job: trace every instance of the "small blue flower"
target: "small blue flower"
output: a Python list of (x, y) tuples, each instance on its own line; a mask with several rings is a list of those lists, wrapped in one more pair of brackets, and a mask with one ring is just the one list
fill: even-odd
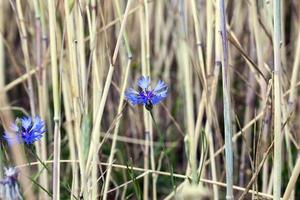
[(139, 105), (137, 104), (143, 105), (149, 110), (151, 110), (153, 106), (157, 104), (166, 98), (168, 94), (168, 88), (164, 81), (159, 80), (156, 86), (152, 90), (150, 87), (150, 79), (151, 78), (142, 76), (138, 79), (137, 83), (138, 87), (139, 90), (137, 91), (132, 88), (127, 89), (125, 93), (125, 95), (128, 101), (133, 105)]
[(19, 172), (16, 168), (12, 167), (8, 167), (10, 168), (4, 168), (4, 178), (0, 180), (0, 199), (13, 200), (18, 200), (23, 199), (20, 193), (17, 181), (19, 173)]
[(1, 180), (0, 179), (0, 183), (5, 184), (15, 184), (17, 180), (19, 173), (19, 171), (14, 167), (7, 167), (9, 168), (4, 167), (4, 172), (5, 178)]
[(43, 133), (45, 133), (44, 121), (42, 121), (38, 116), (34, 118), (34, 120), (30, 117), (24, 117), (20, 119), (17, 119), (15, 123), (13, 124), (12, 124), (11, 128), (14, 133), (15, 134), (12, 134), (4, 133), (3, 138), (7, 141), (9, 145), (11, 145), (15, 143), (24, 143), (28, 145), (29, 145), (39, 140), (43, 137)]

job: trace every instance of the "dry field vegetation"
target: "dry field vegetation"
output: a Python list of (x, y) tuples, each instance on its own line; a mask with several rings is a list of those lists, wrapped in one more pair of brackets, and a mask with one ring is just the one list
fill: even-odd
[[(166, 199), (274, 199), (295, 200), (300, 199), (300, 152), (299, 101), (298, 97), (300, 56), (300, 2), (295, 0), (105, 0), (0, 0), (0, 134), (1, 138), (0, 159), (0, 179), (4, 177), (3, 167), (14, 166), (18, 169), (18, 185), (23, 199), (142, 199), (147, 200)], [(17, 117), (38, 116), (45, 121), (46, 131), (43, 138), (32, 145), (37, 156), (25, 154), (23, 144), (8, 145), (3, 136)], [(141, 105), (132, 105), (124, 94), (128, 87), (137, 88), (136, 81), (142, 76), (150, 76), (152, 89), (158, 80), (163, 80), (168, 86), (168, 98), (153, 107), (151, 113)]]

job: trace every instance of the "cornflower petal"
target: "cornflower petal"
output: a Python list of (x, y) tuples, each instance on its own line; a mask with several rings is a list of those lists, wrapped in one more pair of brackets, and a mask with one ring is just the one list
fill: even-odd
[(18, 132), (19, 131), (19, 127), (15, 124), (12, 124), (11, 127), (10, 127), (13, 132)]
[(16, 143), (19, 143), (19, 139), (17, 135), (13, 134), (9, 134), (5, 132), (2, 137), (3, 137), (3, 139), (7, 141), (8, 145), (10, 146)]
[(156, 105), (157, 104), (166, 98), (168, 96), (164, 96), (157, 95), (153, 96), (153, 97), (151, 101), (153, 105)]
[(25, 129), (29, 129), (32, 125), (32, 118), (31, 117), (25, 118), (27, 117), (23, 117), (21, 120), (22, 124), (22, 127)]
[(45, 132), (44, 127), (44, 122), (37, 116), (36, 116), (33, 124), (32, 129), (33, 130), (36, 132), (42, 133)]
[(145, 91), (146, 91), (150, 84), (150, 77), (145, 77), (143, 76), (139, 78), (137, 82), (137, 85), (142, 89)]
[(164, 81), (159, 80), (153, 91), (154, 94), (159, 94), (159, 93), (167, 91), (168, 87), (167, 89), (167, 86)]
[(125, 93), (126, 98), (130, 101), (130, 103), (134, 105), (138, 104), (138, 97), (139, 93), (133, 89), (131, 88), (130, 88), (126, 90)]

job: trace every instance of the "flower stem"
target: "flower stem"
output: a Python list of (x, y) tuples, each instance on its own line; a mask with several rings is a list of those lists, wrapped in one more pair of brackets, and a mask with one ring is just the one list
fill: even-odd
[(173, 168), (170, 161), (168, 156), (167, 155), (167, 150), (165, 144), (165, 137), (163, 137), (163, 135), (155, 120), (155, 118), (154, 118), (152, 110), (149, 110), (150, 115), (153, 121), (155, 127), (159, 135), (159, 143), (162, 150), (162, 153), (165, 155), (169, 170), (171, 174), (171, 181), (173, 188), (175, 191), (176, 193), (176, 187), (174, 182), (173, 169)]
[(33, 150), (33, 146), (29, 145), (31, 146), (28, 146), (24, 149), (27, 149), (29, 153), (37, 159), (47, 171), (47, 172), (51, 172), (50, 171), (49, 169), (46, 165), (39, 157), (36, 153), (34, 149)]
[(162, 148), (163, 152), (165, 152), (165, 144), (163, 135), (160, 130), (157, 123), (156, 122), (154, 117), (153, 114), (152, 110), (149, 110), (150, 115), (154, 123), (155, 128), (157, 131), (159, 135), (160, 141), (159, 139), (160, 143), (160, 144)]

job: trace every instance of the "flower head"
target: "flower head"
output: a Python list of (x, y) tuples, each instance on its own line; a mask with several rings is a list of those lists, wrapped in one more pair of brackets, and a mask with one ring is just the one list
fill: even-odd
[(16, 168), (12, 167), (8, 167), (10, 168), (4, 168), (4, 173), (5, 177), (1, 180), (0, 181), (0, 199), (15, 200), (22, 199), (21, 194), (20, 194), (18, 185), (17, 180), (19, 173), (19, 172)]
[(168, 88), (164, 81), (159, 80), (156, 86), (152, 89), (151, 90), (150, 83), (150, 79), (151, 78), (142, 76), (138, 79), (137, 83), (138, 87), (138, 91), (137, 91), (132, 88), (127, 89), (125, 93), (125, 95), (128, 101), (133, 105), (139, 105), (137, 104), (143, 105), (147, 108), (145, 109), (151, 110), (153, 106), (157, 104), (167, 97), (168, 93)]
[(0, 179), (0, 183), (5, 184), (15, 184), (17, 180), (19, 173), (19, 171), (14, 167), (7, 167), (9, 168), (4, 167), (4, 172), (5, 178), (1, 180)]
[(34, 143), (34, 142), (39, 140), (43, 137), (43, 133), (45, 133), (44, 121), (42, 121), (38, 116), (34, 118), (34, 120), (30, 117), (24, 117), (20, 119), (18, 118), (14, 124), (12, 124), (11, 128), (14, 133), (15, 134), (12, 134), (4, 133), (3, 137), (10, 145), (16, 143), (24, 143), (28, 145)]

